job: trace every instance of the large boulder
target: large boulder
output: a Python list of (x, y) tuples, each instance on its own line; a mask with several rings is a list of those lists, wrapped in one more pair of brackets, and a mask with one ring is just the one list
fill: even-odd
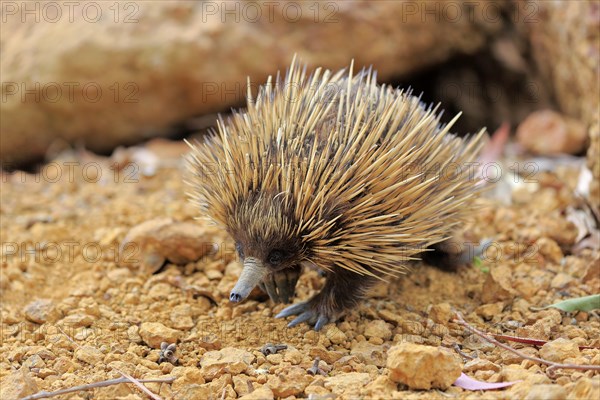
[(515, 1), (520, 17), (517, 26), (529, 40), (533, 58), (539, 71), (552, 90), (556, 101), (562, 112), (583, 122), (588, 130), (590, 138), (590, 144), (587, 155), (588, 165), (594, 177), (591, 183), (590, 196), (594, 204), (600, 208), (600, 129), (598, 112), (600, 99), (598, 95), (600, 91), (599, 78), (600, 68), (600, 3), (596, 1), (562, 1), (554, 2), (538, 0), (525, 2)]
[(446, 60), (454, 54), (474, 52), (486, 43), (486, 38), (501, 28), (500, 6), (492, 2), (418, 2), (357, 0), (350, 2), (203, 2), (178, 1), (144, 2), (6, 2), (2, 3), (3, 34), (0, 43), (2, 48), (1, 159), (6, 167), (44, 157), (49, 148), (59, 148), (63, 143), (80, 144), (97, 151), (107, 151), (118, 145), (136, 142), (145, 138), (169, 133), (169, 128), (188, 117), (222, 110), (244, 103), (248, 76), (257, 84), (289, 64), (295, 52), (311, 66), (346, 67), (353, 58), (357, 67), (372, 64), (383, 78), (405, 74)]

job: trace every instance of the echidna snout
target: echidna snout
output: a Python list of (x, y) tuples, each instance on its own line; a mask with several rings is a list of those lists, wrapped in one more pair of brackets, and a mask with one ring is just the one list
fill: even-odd
[(243, 269), (239, 279), (230, 294), (230, 301), (235, 302), (240, 302), (248, 297), (250, 293), (263, 279), (267, 273), (267, 269), (259, 259), (252, 257), (247, 257), (244, 261)]

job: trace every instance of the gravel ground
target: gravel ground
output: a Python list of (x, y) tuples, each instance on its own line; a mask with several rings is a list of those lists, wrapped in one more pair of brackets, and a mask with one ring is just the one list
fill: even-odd
[[(0, 209), (2, 242), (0, 375), (2, 400), (121, 377), (121, 372), (139, 379), (174, 377), (173, 383), (146, 383), (149, 390), (166, 399), (237, 398), (382, 398), (423, 399), (468, 398), (585, 399), (600, 398), (599, 371), (558, 369), (550, 372), (546, 365), (523, 359), (472, 334), (453, 320), (458, 310), (471, 325), (487, 332), (546, 340), (544, 347), (512, 343), (508, 345), (528, 355), (563, 363), (600, 365), (600, 319), (596, 312), (565, 313), (556, 309), (537, 309), (561, 300), (600, 293), (599, 250), (582, 246), (581, 225), (568, 220), (584, 205), (574, 194), (578, 169), (562, 165), (550, 171), (519, 175), (507, 167), (497, 189), (487, 194), (464, 236), (469, 240), (492, 238), (494, 243), (477, 266), (464, 266), (455, 271), (445, 271), (417, 262), (406, 276), (375, 287), (367, 300), (336, 324), (329, 324), (318, 334), (305, 325), (286, 329), (286, 321), (272, 318), (284, 305), (274, 305), (257, 289), (244, 304), (229, 304), (228, 294), (241, 271), (232, 243), (221, 230), (195, 218), (198, 212), (186, 199), (179, 154), (186, 150), (182, 143), (151, 142), (147, 148), (123, 149), (108, 159), (83, 152), (62, 154), (38, 174), (3, 173)], [(59, 396), (64, 399), (135, 399), (148, 398), (136, 385), (122, 384)], [(461, 371), (474, 379), (489, 382), (520, 381), (507, 389), (488, 391), (469, 391), (449, 385)], [(317, 293), (323, 279), (313, 270), (300, 277), (295, 302)], [(159, 361), (161, 342), (178, 344), (173, 356)], [(268, 343), (288, 346), (267, 356), (261, 350)], [(402, 377), (402, 362), (408, 363), (410, 376)], [(318, 356), (318, 368), (308, 373)]]

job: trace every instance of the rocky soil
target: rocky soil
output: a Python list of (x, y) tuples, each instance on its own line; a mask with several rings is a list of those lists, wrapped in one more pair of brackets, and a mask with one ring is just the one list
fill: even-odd
[[(454, 311), (460, 311), (469, 323), (486, 332), (548, 340), (544, 347), (508, 343), (528, 355), (563, 363), (600, 365), (600, 319), (596, 311), (571, 313), (539, 308), (564, 299), (600, 293), (600, 267), (597, 247), (583, 245), (582, 227), (572, 215), (585, 207), (574, 193), (579, 166), (563, 165), (548, 172), (539, 167), (531, 174), (524, 159), (503, 162), (501, 187), (483, 199), (465, 236), (472, 241), (490, 237), (495, 241), (480, 263), (448, 272), (417, 262), (406, 276), (375, 288), (368, 299), (344, 318), (316, 333), (306, 325), (286, 329), (286, 321), (272, 318), (284, 306), (272, 304), (258, 289), (249, 300), (237, 306), (228, 302), (228, 294), (241, 270), (232, 244), (222, 231), (202, 220), (194, 221), (198, 211), (186, 200), (181, 153), (187, 151), (182, 143), (151, 142), (146, 148), (122, 149), (108, 159), (84, 152), (64, 153), (36, 174), (3, 173), (0, 209), (2, 242), (1, 291), (0, 398), (5, 400), (121, 377), (121, 372), (138, 379), (174, 377), (173, 383), (146, 383), (149, 390), (166, 399), (244, 398), (249, 399), (293, 398), (502, 399), (600, 399), (600, 376), (597, 371), (560, 369), (551, 371), (544, 365), (523, 359), (482, 340), (454, 321)], [(132, 384), (121, 384), (59, 396), (63, 399), (142, 399), (148, 396)], [(460, 373), (485, 382), (519, 381), (509, 388), (490, 391), (468, 391), (451, 385)], [(297, 288), (296, 301), (315, 294), (323, 280), (314, 270), (303, 275)], [(174, 355), (160, 354), (162, 342), (177, 344)]]

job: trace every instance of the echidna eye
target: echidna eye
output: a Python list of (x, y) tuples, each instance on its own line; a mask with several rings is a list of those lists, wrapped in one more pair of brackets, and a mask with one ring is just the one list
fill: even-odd
[(236, 243), (236, 250), (241, 258), (243, 259), (244, 258), (244, 254), (242, 246), (240, 243)]
[(267, 261), (272, 265), (276, 265), (280, 264), (283, 260), (283, 254), (281, 251), (277, 250), (273, 250), (269, 255)]

